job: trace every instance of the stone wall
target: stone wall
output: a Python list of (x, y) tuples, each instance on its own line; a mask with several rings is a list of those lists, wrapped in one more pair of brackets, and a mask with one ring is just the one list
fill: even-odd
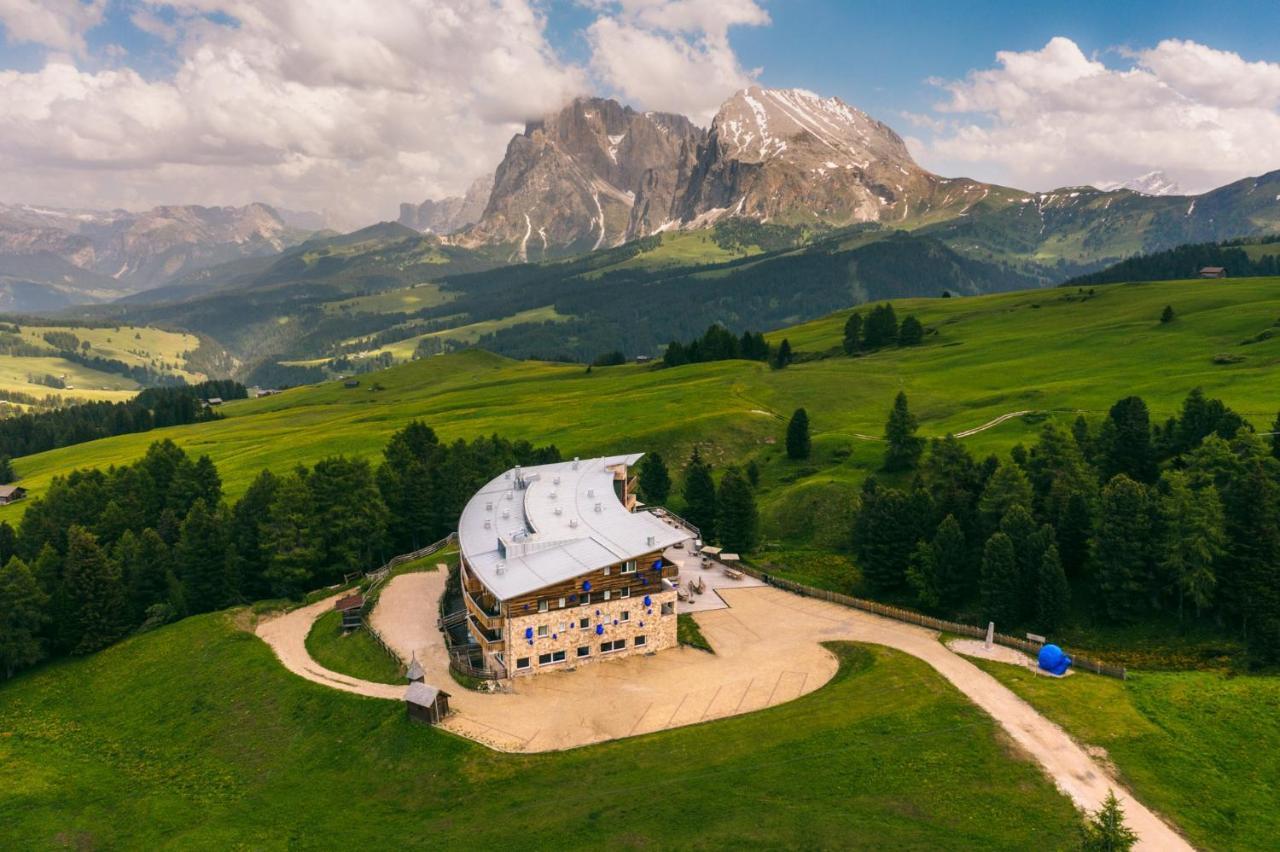
[[(677, 645), (676, 592), (672, 589), (649, 594), (651, 606), (644, 606), (645, 593), (637, 593), (630, 597), (552, 610), (507, 619), (506, 662), (510, 676), (523, 676), (544, 671), (571, 668), (613, 658), (655, 652)], [(564, 662), (539, 665), (539, 655), (565, 651)], [(621, 650), (601, 652), (601, 643), (622, 640), (626, 643)], [(528, 658), (529, 668), (517, 669), (517, 660)], [(578, 649), (584, 646), (589, 648), (588, 656), (578, 657)], [(635, 646), (636, 636), (645, 636), (645, 645)], [(671, 614), (662, 616), (663, 604), (670, 604)], [(546, 636), (539, 636), (539, 627), (546, 627)], [(532, 638), (526, 638), (526, 630), (532, 630)], [(597, 633), (597, 626), (604, 628), (602, 633)]]

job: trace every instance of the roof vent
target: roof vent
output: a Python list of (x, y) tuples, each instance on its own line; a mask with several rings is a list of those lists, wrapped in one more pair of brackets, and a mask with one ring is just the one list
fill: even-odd
[(576, 471), (579, 467), (579, 458), (574, 456), (572, 467)]
[(553, 484), (558, 485), (559, 485), (561, 481), (561, 476), (557, 475), (553, 477)]
[(602, 504), (598, 502), (594, 506), (594, 512), (598, 513), (602, 512)]
[(655, 545), (655, 536), (648, 536), (646, 541), (647, 545), (651, 546)]
[(594, 498), (595, 494), (594, 490), (595, 489), (591, 488), (587, 490), (587, 496), (590, 498)]
[(506, 509), (505, 508), (502, 512), (502, 518), (506, 519), (510, 517), (510, 511)]
[(572, 528), (576, 528), (578, 525), (578, 518), (571, 518), (568, 525)]
[(563, 514), (563, 510), (562, 507), (556, 507), (554, 511), (554, 515), (559, 516)]
[(487, 511), (492, 511), (493, 509), (493, 505), (492, 501), (487, 501), (485, 505), (486, 512)]
[(505, 562), (501, 562), (496, 563), (495, 569), (497, 574), (501, 575), (505, 574), (506, 568)]
[(504, 479), (509, 480), (512, 478), (512, 473), (509, 469), (504, 475)]
[(549, 492), (549, 499), (553, 500), (557, 499), (557, 492), (553, 490), (553, 491)]
[(514, 497), (514, 491), (507, 491), (504, 498), (508, 501), (513, 501)]
[(487, 529), (491, 529), (491, 521), (486, 519), (484, 522), (484, 528)]

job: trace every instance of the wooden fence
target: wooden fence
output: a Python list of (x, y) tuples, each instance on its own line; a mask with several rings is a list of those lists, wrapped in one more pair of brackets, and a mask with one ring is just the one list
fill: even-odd
[[(735, 567), (773, 586), (804, 596), (816, 598), (903, 622), (932, 629), (985, 640), (987, 631), (982, 627), (934, 618), (920, 613), (801, 584), (763, 572), (750, 566), (740, 564)], [(1067, 651), (1075, 666), (1098, 674), (1123, 680), (1127, 678), (1124, 666), (1111, 665), (1089, 658), (1072, 654)], [(1041, 645), (1017, 637), (996, 633), (992, 639), (995, 643), (1027, 653), (1035, 660)]]

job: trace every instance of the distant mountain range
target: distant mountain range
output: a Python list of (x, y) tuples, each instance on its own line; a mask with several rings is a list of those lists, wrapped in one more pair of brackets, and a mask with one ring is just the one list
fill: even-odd
[(64, 209), (26, 205), (0, 205), (0, 310), (19, 311), (50, 310), (72, 304), (106, 301), (167, 283), (181, 274), (245, 257), (271, 255), (300, 242), (311, 231), (299, 225), (317, 222), (315, 215), (289, 211), (285, 216), (263, 203), (237, 207), (165, 206), (138, 213), (121, 210)]
[[(459, 198), (402, 207), (402, 224), (447, 235), (456, 245), (500, 248), (512, 262), (565, 256), (620, 244), (657, 232), (703, 229), (730, 217), (798, 227), (813, 235), (862, 222), (929, 233), (959, 253), (980, 260), (1011, 265), (1045, 283), (1055, 283), (1134, 255), (1189, 242), (1205, 242), (1275, 232), (1280, 226), (1280, 172), (1244, 180), (1199, 196), (1185, 196), (1162, 172), (1152, 172), (1121, 185), (1067, 187), (1046, 192), (1029, 192), (967, 179), (940, 177), (918, 166), (894, 130), (836, 98), (824, 98), (804, 90), (751, 87), (727, 99), (706, 131), (679, 115), (637, 112), (610, 99), (581, 98), (529, 125), (511, 140), (476, 222), (465, 224), (480, 207), (474, 186), (464, 216), (455, 215)], [(424, 223), (443, 209), (442, 227)]]

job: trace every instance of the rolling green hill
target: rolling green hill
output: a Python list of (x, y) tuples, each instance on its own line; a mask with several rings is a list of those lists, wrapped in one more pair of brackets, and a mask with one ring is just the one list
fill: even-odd
[[(586, 371), (579, 366), (513, 361), (478, 350), (428, 358), (364, 377), (355, 389), (333, 382), (223, 406), (225, 420), (98, 441), (19, 459), (15, 468), (36, 495), (52, 477), (79, 467), (108, 465), (138, 458), (150, 442), (167, 436), (194, 453), (208, 453), (217, 463), (232, 497), (264, 466), (280, 470), (336, 453), (375, 455), (391, 433), (413, 418), (423, 419), (447, 439), (493, 433), (557, 445), (567, 456), (630, 450), (660, 450), (678, 464), (696, 442), (718, 463), (756, 458), (763, 468), (762, 493), (768, 534), (787, 537), (773, 522), (781, 508), (815, 489), (852, 488), (880, 464), (881, 446), (858, 435), (880, 435), (894, 394), (904, 389), (927, 437), (971, 429), (1009, 412), (1035, 410), (965, 439), (979, 455), (1031, 439), (1046, 418), (1069, 425), (1079, 411), (1099, 418), (1117, 398), (1136, 393), (1146, 398), (1156, 423), (1175, 413), (1187, 391), (1199, 385), (1263, 429), (1280, 406), (1275, 377), (1280, 358), (1280, 336), (1254, 341), (1280, 318), (1280, 280), (1234, 279), (1223, 282), (1178, 282), (1100, 286), (1090, 293), (1059, 289), (967, 298), (902, 300), (895, 303), (899, 316), (914, 312), (929, 329), (923, 345), (851, 358), (838, 353), (847, 311), (772, 334), (775, 343), (785, 336), (797, 351), (823, 356), (778, 371), (758, 362), (724, 361), (666, 369), (632, 365)], [(791, 411), (806, 406), (814, 429), (815, 455), (806, 465), (788, 464), (775, 444)], [(1176, 307), (1177, 320), (1163, 325), (1158, 319), (1166, 303)], [(0, 518), (13, 518), (23, 510), (20, 504), (0, 509)]]
[(0, 686), (0, 845), (6, 848), (89, 848), (272, 849), (350, 846), (365, 848), (486, 848), (510, 843), (515, 830), (530, 848), (599, 848), (600, 844), (679, 847), (791, 846), (799, 838), (822, 847), (1042, 849), (1067, 848), (1078, 818), (1070, 804), (1031, 763), (1011, 754), (990, 720), (923, 663), (887, 649), (835, 644), (842, 666), (833, 683), (794, 702), (741, 717), (563, 752), (511, 756), (408, 721), (401, 704), (353, 696), (305, 681), (284, 670), (265, 644), (241, 628), (248, 612), (199, 616), (131, 640), (87, 659), (51, 665)]

